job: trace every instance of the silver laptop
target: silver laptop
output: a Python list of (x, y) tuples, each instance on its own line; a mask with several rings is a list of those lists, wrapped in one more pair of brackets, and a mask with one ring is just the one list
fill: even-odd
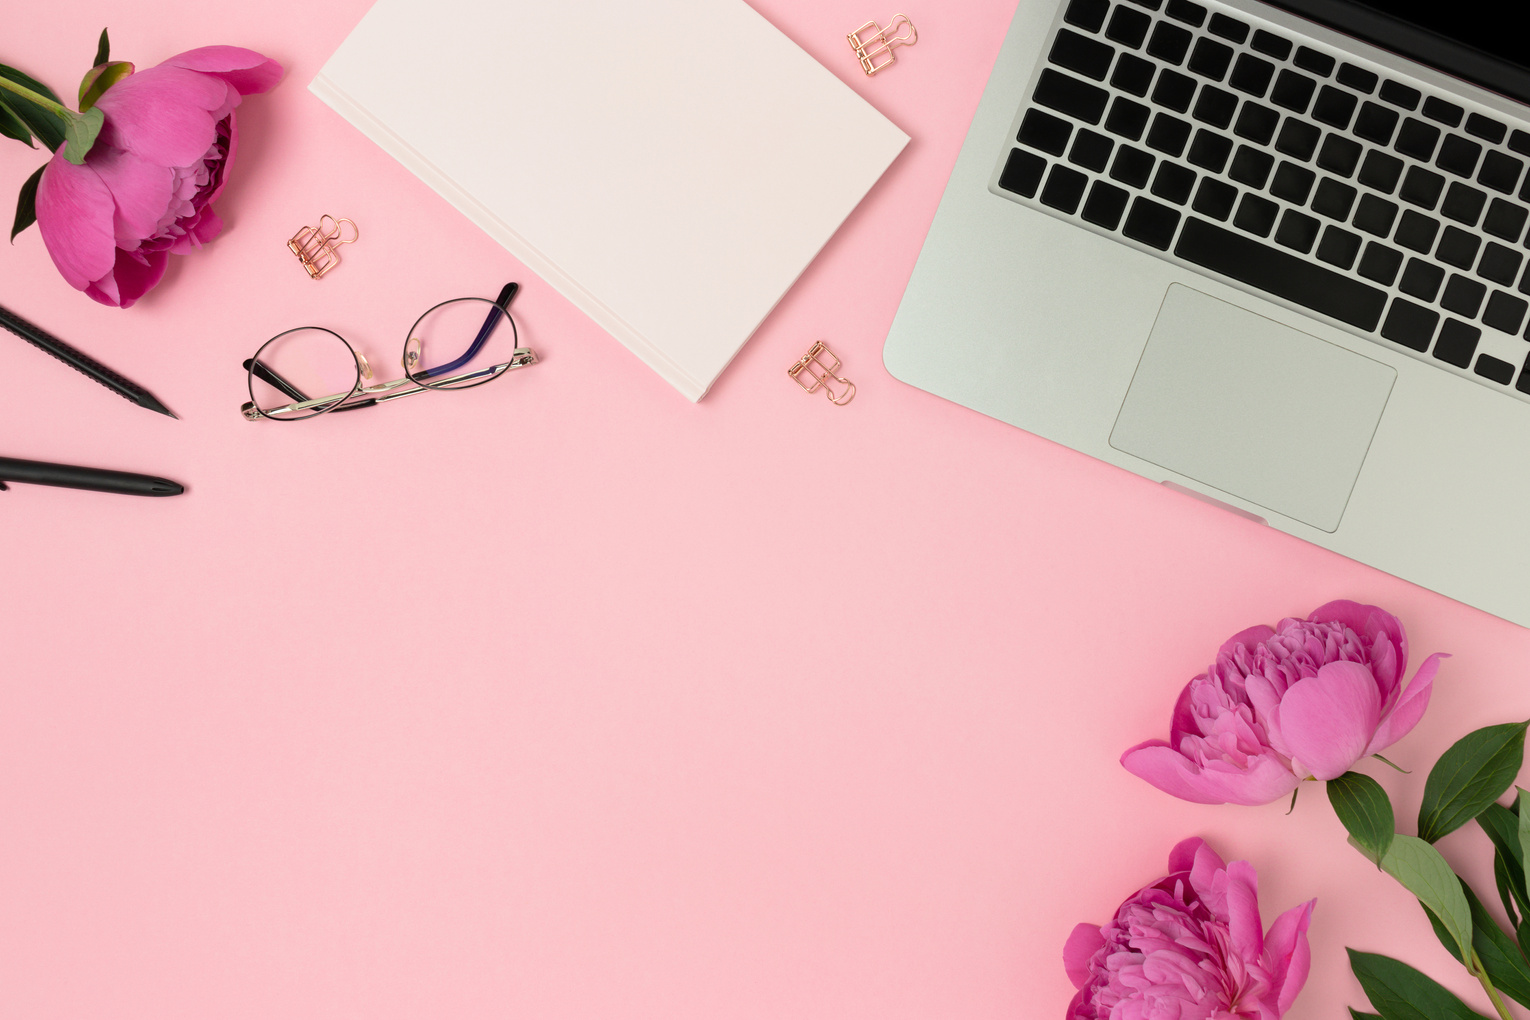
[(1466, 46), (1471, 4), (1436, 4), (1434, 18), (1455, 17), (1431, 32), (1347, 0), (1021, 0), (886, 344), (885, 364), (898, 379), (1528, 627), (1530, 623), (1530, 289), (1525, 244), (1530, 202), (1530, 71), (1475, 47), (1495, 45), (1493, 30)]

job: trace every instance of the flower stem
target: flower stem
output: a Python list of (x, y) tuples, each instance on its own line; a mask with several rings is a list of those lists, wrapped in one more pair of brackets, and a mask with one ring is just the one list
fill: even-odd
[(1477, 978), (1487, 993), (1501, 1020), (1514, 1020), (1505, 1003), (1488, 976), (1480, 958), (1474, 948), (1467, 969)]
[(67, 120), (73, 113), (58, 103), (18, 84), (0, 74), (0, 87), (12, 92), (31, 102), (60, 116)]

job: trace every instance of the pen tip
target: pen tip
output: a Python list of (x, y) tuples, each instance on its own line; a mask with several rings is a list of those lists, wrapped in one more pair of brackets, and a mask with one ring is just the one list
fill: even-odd
[(178, 420), (178, 416), (149, 394), (144, 394), (143, 399), (139, 402), (146, 408), (163, 414)]

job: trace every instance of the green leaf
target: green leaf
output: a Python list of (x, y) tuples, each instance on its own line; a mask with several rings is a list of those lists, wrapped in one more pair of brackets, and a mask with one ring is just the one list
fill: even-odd
[(1441, 922), (1459, 947), (1458, 959), (1469, 957), (1472, 942), (1472, 921), (1470, 908), (1459, 880), (1437, 849), (1417, 837), (1396, 834), (1380, 866), (1417, 897)]
[(82, 165), (104, 122), (104, 115), (99, 108), (92, 108), (82, 113), (71, 117), (66, 123), (66, 136), (67, 146), (64, 152), (64, 158), (73, 164)]
[(1344, 825), (1357, 845), (1368, 858), (1379, 865), (1392, 842), (1395, 826), (1393, 809), (1385, 791), (1372, 777), (1356, 772), (1350, 771), (1327, 782), (1327, 792), (1336, 814)]
[[(31, 132), (50, 152), (55, 151), (65, 140), (63, 119), (55, 113), (12, 93), (6, 92), (4, 102), (11, 112), (29, 128)], [(11, 67), (0, 65), (0, 75), (47, 98), (61, 103), (55, 93), (46, 85)]]
[(1530, 792), (1516, 786), (1518, 796), (1516, 800), (1515, 811), (1518, 815), (1517, 835), (1521, 853), (1521, 864), (1530, 852)]
[(1418, 820), (1418, 836), (1431, 844), (1481, 813), (1497, 800), (1512, 784), (1523, 763), (1526, 730), (1530, 723), (1525, 722), (1495, 725), (1476, 730), (1457, 741), (1439, 760), (1431, 771), (1426, 782)]
[(97, 65), (87, 72), (80, 84), (78, 109), (82, 112), (90, 110), (101, 96), (111, 87), (133, 73), (135, 69), (133, 63), (122, 61)]
[(1518, 837), (1518, 819), (1516, 813), (1495, 803), (1490, 805), (1478, 816), (1477, 820), (1495, 846), (1498, 858), (1495, 862), (1495, 872), (1502, 867), (1508, 888), (1522, 918), (1530, 914), (1530, 895), (1527, 895), (1526, 880), (1523, 864), (1523, 849)]
[(1495, 882), (1499, 896), (1511, 928), (1516, 928), (1520, 923), (1520, 912), (1517, 901), (1510, 889), (1511, 880), (1502, 854), (1495, 851), (1494, 870)]
[(33, 144), (31, 130), (8, 108), (5, 98), (14, 94), (6, 92), (0, 92), (0, 134), (23, 142), (35, 148)]
[(24, 183), (18, 196), (16, 212), (11, 233), (12, 244), (17, 235), (36, 221), (35, 196), (40, 179), (47, 164), (37, 169)]
[(1451, 992), (1414, 968), (1392, 958), (1347, 949), (1351, 967), (1372, 1005), (1384, 1020), (1485, 1020)]
[[(1530, 1006), (1530, 966), (1514, 941), (1498, 925), (1468, 884), (1462, 881), (1461, 886), (1470, 906), (1473, 933), (1471, 942), (1494, 987), (1523, 1005)], [(1426, 907), (1426, 912), (1439, 940), (1460, 962), (1466, 963), (1452, 936), (1434, 913)]]
[(110, 47), (107, 28), (104, 28), (99, 38), (97, 51), (92, 66), (98, 66), (107, 63), (110, 59), (109, 53)]
[(1376, 1014), (1362, 1012), (1350, 1006), (1349, 1011), (1352, 1020), (1383, 1020), (1380, 1016)]

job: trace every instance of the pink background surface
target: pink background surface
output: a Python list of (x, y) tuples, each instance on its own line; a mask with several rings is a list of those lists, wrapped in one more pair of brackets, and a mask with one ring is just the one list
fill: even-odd
[[(0, 251), (0, 301), (143, 383), (182, 416), (177, 422), (134, 407), (7, 335), (0, 335), (0, 454), (159, 473), (188, 483), (187, 496), (153, 501), (19, 485), (0, 502), (0, 1017), (532, 1017), (799, 1018), (1060, 1017), (1072, 991), (1059, 959), (1067, 933), (1163, 873), (1170, 846), (1191, 834), (1260, 869), (1264, 918), (1315, 895), (1312, 977), (1291, 1018), (1329, 1017), (1363, 1001), (1342, 947), (1399, 955), (1486, 1007), (1408, 897), (1349, 848), (1320, 788), (1307, 788), (1295, 810), (1184, 805), (1120, 769), (1123, 748), (1165, 731), (1174, 695), (1231, 633), (1344, 596), (1385, 605), (1405, 619), (1416, 654), (1451, 650), (1425, 722), (1393, 751), (1412, 776), (1372, 764), (1410, 832), (1427, 765), (1468, 728), (1530, 715), (1526, 631), (897, 383), (881, 368), (880, 347), (1013, 8), (1013, 0), (910, 8), (922, 41), (877, 80), (861, 77), (842, 36), (876, 11), (846, 0), (758, 0), (755, 6), (915, 139), (700, 406), (693, 406), (307, 92), (306, 84), (368, 3), (7, 2), (1, 56), (71, 94), (106, 23), (118, 57), (148, 65), (198, 44), (245, 44), (287, 65), (284, 84), (241, 108), (241, 158), (220, 206), (229, 229), (128, 312), (96, 306), (57, 277), (34, 229)], [(445, 296), (494, 293), (507, 278), (523, 282), (516, 318), (545, 363), (490, 387), (292, 427), (242, 421), (243, 360), (269, 335), (306, 322), (334, 327), (384, 363), (417, 312)], [(310, 283), (283, 247), (286, 237), (324, 212), (355, 218), (363, 235), (331, 277)], [(783, 370), (820, 337), (840, 352), (860, 395), (844, 409), (798, 391)], [(1472, 828), (1441, 844), (1492, 899), (1484, 838)], [(12, 142), (0, 147), (0, 192), (9, 197), (42, 158)]]

